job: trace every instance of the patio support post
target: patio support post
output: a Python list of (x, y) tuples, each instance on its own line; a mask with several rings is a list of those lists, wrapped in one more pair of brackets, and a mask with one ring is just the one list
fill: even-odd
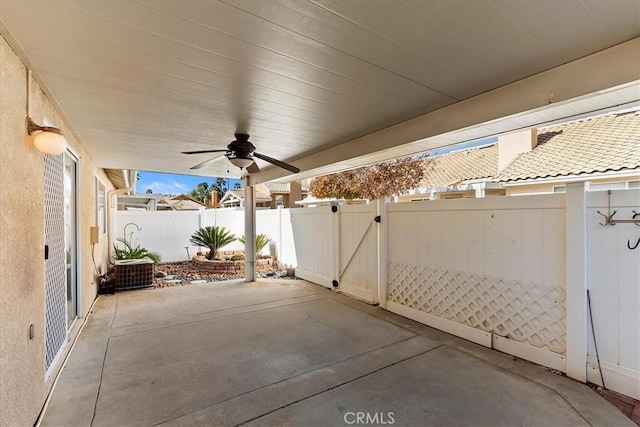
[(587, 314), (587, 224), (585, 182), (566, 184), (566, 310), (567, 314), (566, 325), (567, 355), (566, 368), (567, 376), (582, 382), (586, 382), (587, 376), (588, 329)]
[(248, 177), (243, 178), (245, 187), (244, 190), (245, 237), (245, 280), (248, 282), (252, 282), (256, 280), (256, 250), (255, 246), (256, 234), (256, 219), (255, 196), (255, 191), (254, 186), (250, 185)]

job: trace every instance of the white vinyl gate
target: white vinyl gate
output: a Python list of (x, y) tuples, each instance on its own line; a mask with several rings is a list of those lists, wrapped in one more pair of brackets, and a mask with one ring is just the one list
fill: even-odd
[(340, 291), (370, 303), (378, 302), (378, 224), (375, 220), (376, 216), (376, 204), (362, 204), (358, 205), (328, 206), (290, 210), (297, 258), (296, 276), (330, 288), (335, 287)]
[(335, 279), (335, 269), (336, 262), (335, 253), (336, 219), (331, 211), (331, 207), (314, 207), (310, 208), (291, 210), (291, 220), (293, 231), (297, 262), (296, 271), (296, 276), (327, 287), (331, 288)]
[(338, 276), (339, 289), (345, 293), (370, 303), (378, 302), (377, 290), (378, 286), (378, 242), (379, 224), (377, 220), (376, 203), (340, 206), (337, 217), (339, 233), (337, 237), (338, 244), (336, 249), (339, 251)]

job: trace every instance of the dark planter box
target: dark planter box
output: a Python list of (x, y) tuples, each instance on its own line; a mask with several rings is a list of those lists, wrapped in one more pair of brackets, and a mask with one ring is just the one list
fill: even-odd
[(116, 275), (115, 286), (115, 290), (125, 290), (149, 287), (149, 286), (153, 286), (154, 268), (153, 261), (147, 258), (142, 258), (144, 259), (121, 260), (115, 262), (115, 277)]

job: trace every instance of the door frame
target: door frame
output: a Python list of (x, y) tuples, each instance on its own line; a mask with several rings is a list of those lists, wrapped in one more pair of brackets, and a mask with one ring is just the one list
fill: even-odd
[(83, 295), (82, 288), (80, 284), (81, 274), (81, 268), (80, 257), (81, 249), (80, 245), (81, 223), (81, 188), (79, 176), (80, 176), (81, 157), (72, 149), (68, 147), (64, 153), (65, 157), (65, 168), (66, 166), (66, 160), (68, 157), (75, 162), (75, 186), (74, 203), (75, 229), (73, 235), (75, 254), (75, 258), (72, 266), (75, 276), (75, 290), (76, 298), (75, 305), (76, 315), (72, 322), (67, 323), (67, 343), (73, 335), (71, 332), (75, 326), (77, 320), (83, 317), (82, 312), (82, 299)]

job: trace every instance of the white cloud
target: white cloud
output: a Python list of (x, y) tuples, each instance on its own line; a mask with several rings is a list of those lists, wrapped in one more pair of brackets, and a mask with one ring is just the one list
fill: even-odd
[(141, 185), (141, 192), (145, 192), (147, 189), (151, 189), (153, 193), (160, 194), (166, 194), (173, 195), (185, 193), (189, 191), (189, 188), (185, 184), (175, 181), (167, 182), (157, 181), (156, 181)]

